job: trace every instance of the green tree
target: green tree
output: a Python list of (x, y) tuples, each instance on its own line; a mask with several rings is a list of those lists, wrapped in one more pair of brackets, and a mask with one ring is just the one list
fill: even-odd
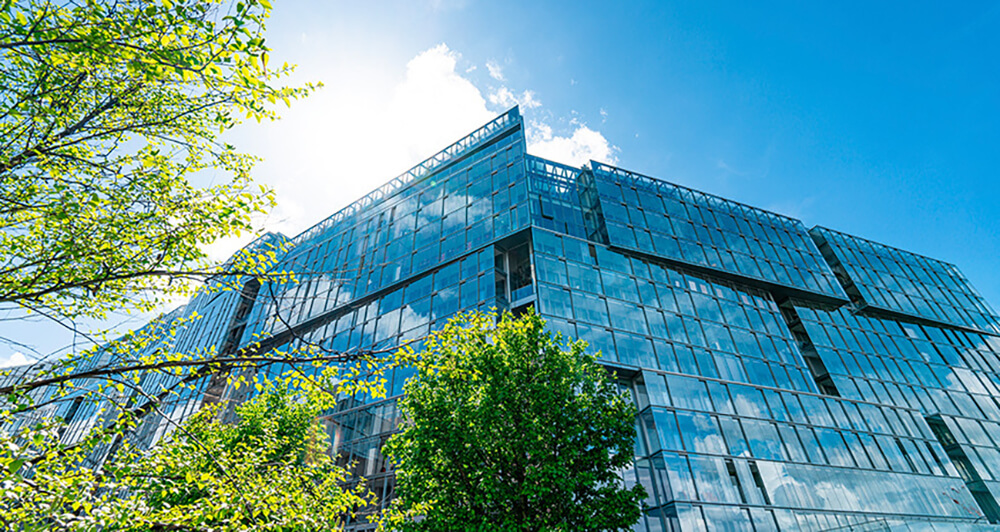
[(318, 418), (322, 410), (330, 406), (330, 396), (321, 391), (310, 393), (292, 393), (286, 383), (279, 383), (236, 409), (237, 423), (222, 423), (217, 420), (215, 409), (204, 409), (178, 429), (149, 455), (135, 461), (126, 460), (106, 473), (119, 485), (128, 489), (129, 497), (109, 499), (105, 506), (94, 511), (87, 527), (97, 524), (129, 530), (172, 529), (209, 530), (339, 530), (346, 516), (371, 500), (363, 486), (350, 491), (340, 489), (337, 484), (347, 479), (347, 472), (334, 464), (325, 432)]
[(419, 355), (408, 349), (402, 351), (403, 362), (416, 364), (418, 376), (407, 383), (400, 405), (404, 418), (402, 430), (388, 441), (385, 450), (397, 470), (397, 500), (383, 518), (382, 529), (413, 531), (465, 530), (542, 531), (595, 531), (628, 529), (640, 518), (640, 502), (645, 495), (641, 485), (625, 489), (620, 472), (631, 463), (634, 440), (634, 405), (619, 392), (613, 378), (585, 350), (582, 341), (563, 346), (561, 336), (552, 337), (544, 328), (544, 321), (534, 313), (517, 318), (505, 313), (494, 327), (492, 315), (463, 314), (432, 335)]
[[(99, 472), (83, 466), (82, 453), (74, 452), (60, 460), (45, 460), (31, 468), (31, 475), (5, 481), (3, 507), (0, 516), (7, 530), (337, 530), (355, 509), (371, 502), (363, 485), (347, 491), (337, 485), (347, 478), (347, 471), (335, 465), (329, 453), (328, 440), (317, 416), (331, 404), (330, 395), (322, 391), (290, 390), (287, 381), (264, 388), (258, 396), (236, 408), (236, 423), (221, 423), (216, 416), (218, 408), (205, 408), (174, 430), (168, 438), (145, 456), (125, 446), (114, 461)], [(18, 482), (44, 486), (44, 490), (18, 489)], [(50, 435), (49, 450), (57, 451), (56, 439)]]
[[(209, 262), (204, 247), (219, 238), (253, 230), (252, 217), (273, 205), (272, 192), (251, 183), (254, 158), (225, 143), (221, 135), (245, 119), (276, 119), (274, 107), (308, 94), (315, 86), (285, 87), (280, 82), (293, 67), (269, 64), (263, 31), (272, 6), (268, 0), (0, 0), (0, 309), (31, 311), (68, 325), (80, 316), (99, 320), (115, 309), (152, 310), (208, 278), (211, 290), (233, 289), (250, 277), (277, 282), (295, 282), (288, 275), (271, 273), (277, 249), (256, 249), (223, 266)], [(194, 529), (236, 527), (235, 522), (263, 528), (310, 529), (329, 527), (360, 493), (336, 490), (332, 483), (342, 475), (314, 448), (302, 460), (302, 444), (264, 421), (272, 408), (301, 426), (306, 412), (288, 401), (254, 405), (240, 414), (253, 422), (227, 428), (212, 421), (210, 410), (176, 431), (170, 443), (135, 466), (128, 451), (128, 436), (140, 417), (152, 413), (171, 419), (159, 408), (213, 374), (293, 362), (297, 387), (323, 387), (331, 397), (353, 387), (379, 387), (348, 365), (345, 372), (302, 370), (305, 365), (345, 362), (340, 355), (314, 349), (257, 352), (253, 347), (222, 357), (220, 345), (180, 353), (172, 349), (174, 333), (199, 317), (191, 315), (180, 322), (170, 320), (59, 361), (1, 389), (0, 424), (19, 416), (32, 420), (12, 434), (0, 434), (0, 526), (7, 530), (88, 529)], [(102, 415), (89, 437), (68, 444), (61, 439), (66, 424), (43, 413), (57, 403), (76, 400), (101, 405)], [(120, 444), (122, 449), (103, 471), (88, 467), (89, 455)], [(141, 382), (151, 371), (175, 377), (168, 390), (144, 391)], [(290, 507), (278, 495), (293, 494)], [(308, 436), (318, 442), (318, 433), (310, 427)], [(251, 384), (234, 378), (233, 386)]]
[(270, 190), (252, 185), (250, 171), (256, 159), (221, 141), (220, 135), (246, 118), (275, 119), (272, 105), (306, 95), (313, 87), (288, 88), (274, 84), (293, 67), (269, 65), (263, 33), (271, 8), (269, 0), (115, 0), (8, 0), (0, 1), (0, 306), (17, 307), (62, 320), (82, 316), (101, 318), (114, 309), (151, 310), (190, 287), (185, 281), (219, 273), (219, 268), (206, 260), (205, 245), (221, 237), (252, 231), (251, 216), (268, 208), (273, 202)]
[[(271, 387), (259, 380), (231, 379), (232, 387), (255, 386), (257, 397), (235, 408), (236, 424), (226, 424), (225, 403), (208, 404), (183, 424), (158, 408), (189, 389), (184, 385), (159, 398), (144, 393), (138, 381), (151, 370), (116, 371), (93, 384), (82, 379), (61, 381), (83, 383), (82, 395), (69, 394), (104, 406), (104, 419), (83, 440), (67, 443), (61, 440), (66, 424), (55, 418), (31, 424), (12, 434), (0, 434), (0, 529), (13, 531), (64, 530), (339, 530), (345, 517), (372, 500), (363, 479), (349, 490), (342, 485), (349, 473), (332, 461), (324, 432), (316, 418), (336, 405), (337, 398), (357, 394), (386, 397), (380, 369), (363, 360), (357, 366), (343, 365), (343, 357), (331, 355), (308, 357), (305, 353), (276, 351), (248, 359), (241, 368), (259, 368), (275, 362), (293, 366)], [(140, 418), (139, 409), (165, 419), (172, 430), (168, 438), (146, 452), (132, 446), (132, 432)], [(33, 410), (36, 405), (28, 401), (8, 404), (1, 412), (2, 420)], [(98, 468), (91, 460), (119, 444), (120, 448)], [(131, 407), (135, 392), (148, 398), (141, 409)], [(53, 400), (64, 401), (61, 388)], [(159, 370), (185, 369), (167, 366)]]

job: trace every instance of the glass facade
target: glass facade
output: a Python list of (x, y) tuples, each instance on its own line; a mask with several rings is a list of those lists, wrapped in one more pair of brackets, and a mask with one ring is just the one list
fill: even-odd
[(842, 272), (841, 278), (859, 304), (994, 334), (1000, 333), (1000, 319), (955, 265), (817, 226), (811, 232), (832, 265)]
[(846, 296), (801, 221), (603, 164), (592, 162), (591, 171), (609, 242), (613, 246), (650, 253), (656, 256), (734, 274), (746, 279), (758, 280), (842, 299)]
[[(644, 484), (648, 494), (638, 531), (765, 530), (989, 530), (1000, 518), (1000, 320), (955, 266), (823, 228), (806, 229), (800, 221), (597, 162), (578, 168), (527, 155), (523, 123), (516, 108), (293, 239), (275, 268), (296, 273), (297, 283), (254, 286), (235, 299), (195, 300), (187, 307), (210, 316), (194, 325), (185, 346), (226, 345), (228, 350), (260, 340), (265, 350), (312, 343), (342, 353), (381, 349), (424, 336), (459, 311), (472, 309), (539, 310), (553, 331), (585, 340), (634, 399), (638, 410), (634, 465), (623, 473), (627, 482)], [(345, 397), (324, 420), (341, 463), (366, 480), (378, 497), (377, 510), (393, 498), (393, 472), (378, 451), (400, 421), (395, 401), (412, 372), (401, 368), (386, 377), (390, 398)], [(242, 400), (241, 392), (224, 389), (224, 378), (205, 379), (200, 394)], [(144, 441), (153, 442), (168, 428), (161, 420), (146, 427)], [(351, 527), (370, 528), (362, 515)]]

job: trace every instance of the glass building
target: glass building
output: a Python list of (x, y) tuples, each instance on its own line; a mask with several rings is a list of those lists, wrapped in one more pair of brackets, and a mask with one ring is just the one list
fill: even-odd
[[(638, 531), (757, 530), (993, 530), (1000, 513), (1000, 319), (954, 265), (821, 227), (808, 229), (798, 220), (598, 162), (575, 168), (527, 154), (523, 121), (516, 107), (293, 239), (276, 268), (296, 272), (298, 283), (252, 286), (220, 300), (193, 300), (189, 309), (218, 309), (211, 322), (192, 325), (190, 345), (224, 345), (229, 351), (259, 340), (265, 350), (311, 343), (342, 353), (377, 350), (422, 337), (461, 310), (497, 308), (517, 313), (535, 307), (554, 331), (585, 340), (635, 400), (638, 409), (634, 467), (625, 472), (626, 482), (643, 484), (648, 494)], [(365, 478), (383, 506), (393, 497), (393, 472), (378, 451), (399, 422), (395, 401), (411, 371), (397, 369), (388, 379), (389, 398), (348, 397), (325, 419), (341, 463)], [(225, 389), (225, 379), (206, 377), (186, 405), (222, 398), (240, 401), (240, 392)], [(155, 442), (167, 425), (154, 416), (142, 441)], [(368, 529), (363, 517), (351, 526)]]

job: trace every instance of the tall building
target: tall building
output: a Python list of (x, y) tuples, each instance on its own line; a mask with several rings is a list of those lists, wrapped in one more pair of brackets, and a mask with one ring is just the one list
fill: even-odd
[[(625, 481), (644, 484), (648, 495), (638, 530), (989, 530), (1000, 516), (1000, 319), (954, 265), (821, 227), (808, 229), (798, 220), (598, 162), (575, 168), (526, 154), (523, 121), (515, 108), (293, 239), (277, 268), (297, 272), (299, 283), (251, 286), (229, 299), (194, 301), (191, 307), (218, 309), (211, 322), (192, 325), (192, 346), (215, 342), (230, 350), (260, 339), (269, 350), (310, 342), (341, 353), (381, 349), (424, 336), (457, 312), (468, 309), (539, 310), (552, 330), (583, 339), (633, 396), (639, 411), (634, 465)], [(378, 450), (399, 422), (395, 401), (411, 371), (397, 369), (388, 379), (389, 399), (356, 397), (343, 400), (326, 421), (341, 462), (366, 479), (383, 506), (393, 497), (393, 474)], [(220, 388), (221, 379), (203, 378), (190, 404), (217, 397), (240, 400), (239, 392)], [(155, 415), (145, 441), (154, 443), (166, 423)]]

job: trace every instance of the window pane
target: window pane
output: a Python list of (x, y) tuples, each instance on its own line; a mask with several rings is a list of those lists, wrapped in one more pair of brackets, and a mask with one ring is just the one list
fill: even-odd
[(674, 400), (675, 407), (682, 408), (708, 411), (712, 410), (710, 399), (704, 382), (693, 378), (671, 375), (666, 376), (667, 385)]

